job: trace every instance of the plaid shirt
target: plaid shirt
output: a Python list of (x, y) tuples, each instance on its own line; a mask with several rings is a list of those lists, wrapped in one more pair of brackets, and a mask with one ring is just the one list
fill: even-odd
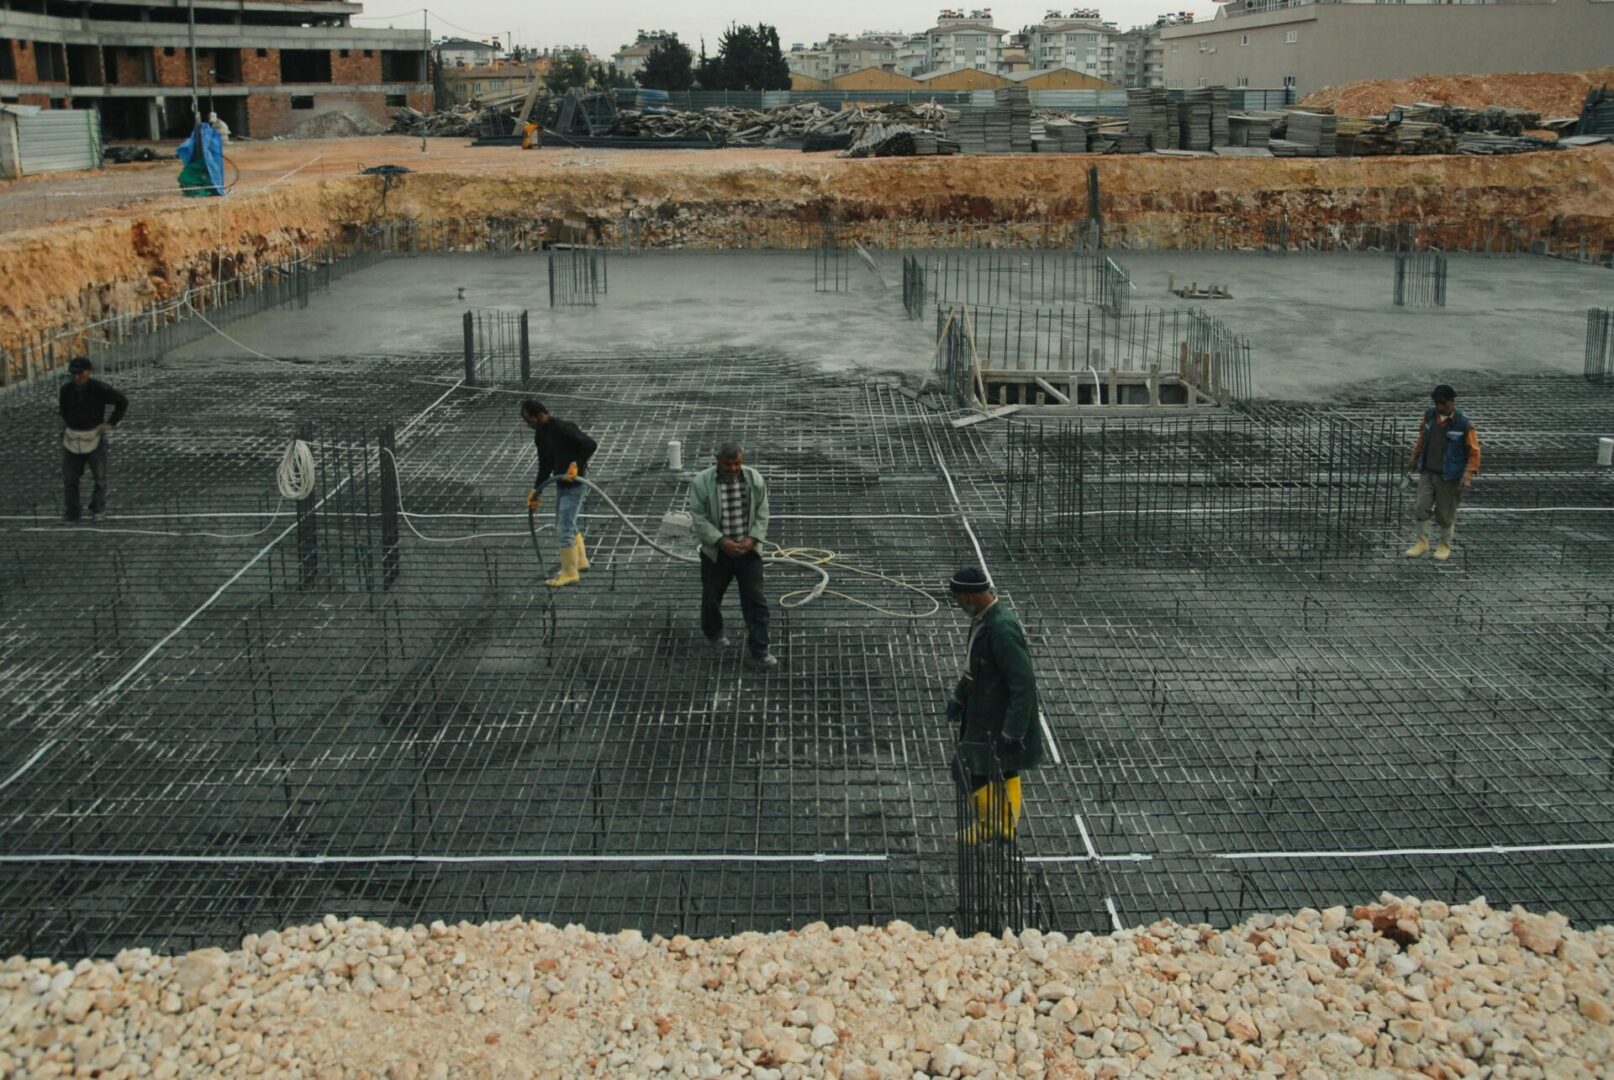
[(748, 493), (744, 474), (731, 480), (719, 477), (718, 490), (721, 507), (720, 527), (726, 538), (741, 542), (748, 534), (749, 516)]

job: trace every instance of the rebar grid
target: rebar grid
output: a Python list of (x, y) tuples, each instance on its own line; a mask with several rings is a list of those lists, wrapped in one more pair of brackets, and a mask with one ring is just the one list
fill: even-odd
[(485, 382), (515, 381), (524, 385), (531, 377), (530, 319), (527, 310), (487, 309), (467, 310), (463, 318), (463, 352), (465, 380), (469, 386)]
[[(699, 639), (695, 574), (652, 553), (594, 499), (583, 516), (594, 570), (573, 590), (544, 590), (520, 502), (534, 471), (530, 434), (515, 415), (526, 390), (505, 370), (466, 390), (459, 355), (291, 363), (158, 363), (113, 444), (113, 527), (243, 534), (239, 539), (168, 538), (35, 529), (57, 513), (56, 419), (36, 401), (0, 401), (9, 513), (0, 565), (0, 950), (101, 955), (134, 943), (178, 950), (336, 911), (400, 922), (518, 915), (695, 935), (826, 921), (944, 923), (957, 911), (957, 820), (941, 697), (956, 678), (965, 629), (955, 616), (903, 621), (832, 601), (774, 611), (779, 673), (755, 676)], [(1027, 775), (1019, 839), (1043, 925), (1080, 931), (1171, 916), (1228, 922), (1261, 908), (1349, 903), (1387, 888), (1559, 908), (1578, 920), (1614, 918), (1611, 854), (1570, 845), (1613, 843), (1614, 590), (1609, 572), (1610, 484), (1590, 463), (1610, 391), (1560, 376), (1460, 387), (1486, 447), (1486, 471), (1461, 513), (1457, 555), (1443, 567), (1400, 559), (1404, 508), (1358, 543), (1280, 553), (1235, 537), (1189, 546), (1119, 542), (1079, 560), (1022, 553), (1005, 543), (1005, 426), (954, 429), (889, 382), (827, 375), (775, 354), (669, 348), (622, 354), (544, 352), (532, 391), (601, 441), (591, 473), (646, 530), (686, 497), (661, 450), (680, 437), (693, 468), (723, 439), (737, 438), (772, 481), (774, 536), (928, 588), (981, 549), (1032, 642), (1051, 761)], [(1407, 451), (1423, 390), (1330, 406), (1262, 406), (1240, 422), (1266, 432), (1249, 470), (1307, 431), (1398, 427), (1389, 449)], [(291, 510), (268, 492), (284, 442), (304, 423), (315, 424), (322, 479), (321, 575), (305, 586)], [(396, 581), (365, 567), (380, 459), (367, 432), (394, 427), (406, 520)], [(839, 574), (835, 587), (893, 609), (918, 599), (884, 584)], [(768, 590), (775, 601), (812, 578), (774, 569)], [(1453, 648), (1428, 644), (1434, 613), (1451, 626)], [(1232, 477), (1240, 458), (1220, 445), (1208, 459)], [(1277, 489), (1307, 508), (1305, 487)]]

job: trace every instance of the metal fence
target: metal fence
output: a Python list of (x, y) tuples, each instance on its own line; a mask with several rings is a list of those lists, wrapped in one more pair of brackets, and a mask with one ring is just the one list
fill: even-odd
[(1393, 298), (1395, 306), (1425, 306), (1444, 307), (1446, 303), (1447, 275), (1447, 261), (1444, 255), (1437, 252), (1398, 251), (1395, 257)]
[(1614, 309), (1594, 309), (1588, 309), (1584, 374), (1588, 381), (1600, 383), (1608, 378), (1614, 365)]

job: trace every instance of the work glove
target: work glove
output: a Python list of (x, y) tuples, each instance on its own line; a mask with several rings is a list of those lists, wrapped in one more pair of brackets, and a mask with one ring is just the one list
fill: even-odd
[(536, 490), (531, 490), (527, 493), (526, 500), (526, 506), (529, 511), (536, 511), (539, 507), (539, 496)]
[(957, 723), (962, 721), (965, 711), (965, 706), (963, 701), (956, 697), (949, 697), (946, 706), (946, 716), (949, 722)]
[(569, 466), (565, 475), (565, 479), (569, 481), (575, 481), (578, 476), (578, 464), (574, 461)]

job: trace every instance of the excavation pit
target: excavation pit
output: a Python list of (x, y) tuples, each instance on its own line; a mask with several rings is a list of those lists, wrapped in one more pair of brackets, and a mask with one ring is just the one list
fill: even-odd
[[(134, 402), (112, 445), (112, 514), (93, 531), (60, 527), (54, 378), (0, 395), (5, 467), (0, 750), (0, 952), (105, 956), (132, 944), (180, 951), (338, 912), (397, 924), (513, 916), (700, 936), (828, 923), (945, 925), (954, 914), (954, 804), (942, 703), (959, 666), (966, 625), (896, 583), (933, 592), (979, 549), (1030, 632), (1053, 759), (1029, 777), (1020, 844), (1034, 878), (1040, 926), (1097, 931), (1169, 917), (1228, 925), (1256, 911), (1359, 902), (1381, 893), (1487, 897), (1602, 923), (1614, 918), (1613, 476), (1594, 464), (1614, 390), (1580, 378), (1586, 309), (1607, 301), (1608, 271), (1533, 257), (1450, 256), (1450, 301), (1441, 309), (1394, 308), (1391, 255), (1115, 253), (1131, 275), (1133, 309), (1176, 307), (1168, 276), (1230, 285), (1214, 314), (1250, 340), (1253, 390), (1213, 418), (1009, 416), (968, 425), (932, 383), (937, 307), (910, 321), (900, 289), (901, 253), (874, 252), (884, 282), (854, 256), (842, 292), (815, 292), (815, 252), (610, 255), (610, 287), (589, 307), (548, 306), (548, 254), (390, 259), (162, 356), (108, 375)], [(584, 506), (592, 570), (581, 587), (546, 590), (553, 532), (530, 544), (522, 502), (535, 462), (516, 404), (535, 395), (600, 440), (592, 475), (644, 530), (683, 505), (688, 478), (667, 468), (666, 442), (681, 440), (687, 471), (734, 438), (772, 483), (774, 538), (895, 579), (835, 574), (835, 587), (888, 613), (831, 598), (780, 608), (812, 575), (770, 571), (778, 672), (757, 675), (701, 641), (695, 572), (652, 551), (595, 497)], [(1403, 559), (1411, 497), (1394, 487), (1430, 385), (1453, 381), (1487, 451), (1448, 565)], [(294, 511), (273, 492), (280, 453), (304, 424), (320, 464), (317, 571), (309, 574)], [(465, 385), (463, 314), (471, 308), (528, 312), (531, 380), (505, 354), (472, 356), (476, 385)], [(405, 523), (390, 581), (380, 531), (381, 428), (393, 429)]]

